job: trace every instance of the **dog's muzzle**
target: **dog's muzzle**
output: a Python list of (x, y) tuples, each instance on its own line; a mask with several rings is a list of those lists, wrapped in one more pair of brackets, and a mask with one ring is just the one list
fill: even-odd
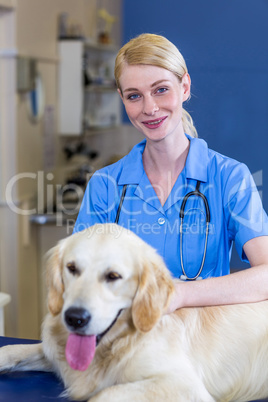
[[(64, 318), (67, 325), (70, 331), (79, 334), (84, 334), (87, 326), (91, 320), (91, 316), (87, 310), (82, 308), (74, 307), (69, 307), (64, 314)], [(97, 335), (97, 344), (98, 344), (104, 335), (113, 327), (117, 320), (122, 310), (121, 308), (115, 318), (106, 330), (105, 330), (100, 334)]]

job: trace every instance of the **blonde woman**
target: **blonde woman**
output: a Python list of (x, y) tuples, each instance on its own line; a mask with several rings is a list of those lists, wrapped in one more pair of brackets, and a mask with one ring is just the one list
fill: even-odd
[[(245, 165), (209, 149), (205, 141), (197, 138), (197, 133), (190, 116), (182, 106), (190, 98), (191, 80), (183, 57), (175, 46), (162, 35), (144, 34), (133, 39), (121, 48), (117, 56), (115, 67), (115, 76), (119, 93), (130, 121), (144, 136), (144, 140), (133, 148), (129, 154), (119, 161), (96, 172), (88, 184), (74, 230), (79, 231), (95, 223), (115, 222), (133, 231), (156, 249), (163, 257), (173, 276), (184, 280), (177, 283), (177, 292), (169, 307), (168, 313), (183, 306), (201, 306), (253, 302), (268, 299), (268, 219), (249, 170)], [(249, 262), (252, 268), (229, 275), (230, 271), (229, 258), (234, 242), (241, 259)]]

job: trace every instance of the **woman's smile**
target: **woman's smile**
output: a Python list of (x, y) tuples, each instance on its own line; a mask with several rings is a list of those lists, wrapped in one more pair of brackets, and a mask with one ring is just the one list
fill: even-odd
[(148, 128), (151, 129), (155, 129), (161, 127), (164, 122), (167, 118), (167, 116), (165, 116), (165, 117), (154, 120), (143, 121), (142, 124)]

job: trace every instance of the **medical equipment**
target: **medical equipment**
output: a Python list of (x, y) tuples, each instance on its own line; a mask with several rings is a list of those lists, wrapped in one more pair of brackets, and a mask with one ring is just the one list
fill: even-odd
[[(183, 199), (182, 204), (180, 210), (180, 255), (181, 265), (183, 273), (180, 278), (182, 280), (187, 280), (194, 281), (192, 280), (202, 279), (200, 275), (203, 269), (204, 264), (206, 256), (207, 248), (207, 244), (209, 231), (210, 215), (210, 211), (207, 199), (205, 195), (199, 191), (200, 185), (200, 181), (197, 181), (196, 189), (188, 193)], [(203, 201), (205, 206), (206, 214), (206, 233), (204, 250), (201, 264), (198, 273), (193, 277), (188, 277), (185, 270), (183, 260), (182, 241), (183, 243), (183, 222), (185, 211), (185, 207), (188, 200), (191, 196), (196, 196), (200, 197)]]
[[(179, 216), (180, 216), (180, 257), (181, 265), (183, 273), (180, 278), (182, 280), (187, 280), (191, 281), (195, 280), (202, 279), (201, 275), (205, 261), (207, 250), (207, 246), (209, 230), (210, 218), (210, 210), (208, 202), (206, 196), (200, 192), (200, 181), (197, 181), (197, 184), (195, 190), (190, 192), (183, 198)], [(195, 196), (200, 197), (203, 201), (205, 207), (206, 215), (205, 245), (201, 264), (199, 269), (197, 273), (194, 277), (189, 277), (186, 273), (183, 260), (183, 226), (185, 211), (186, 204), (191, 196)], [(115, 221), (118, 224), (119, 219), (126, 192), (128, 184), (124, 184), (118, 208)]]
[(122, 194), (120, 200), (119, 206), (117, 211), (116, 220), (115, 218), (115, 223), (118, 224), (119, 219), (121, 211), (121, 210), (125, 196), (127, 188), (128, 185), (126, 183), (123, 187)]

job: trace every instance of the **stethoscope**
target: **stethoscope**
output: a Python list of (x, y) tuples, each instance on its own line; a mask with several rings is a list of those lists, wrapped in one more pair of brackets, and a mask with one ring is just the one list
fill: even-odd
[[(186, 281), (186, 280), (191, 281), (198, 280), (202, 279), (201, 274), (204, 266), (207, 250), (208, 236), (209, 232), (210, 216), (210, 210), (208, 202), (206, 196), (200, 192), (200, 181), (197, 182), (195, 190), (190, 192), (184, 196), (180, 210), (179, 217), (180, 215), (180, 258), (183, 275), (180, 276), (180, 279)], [(186, 273), (183, 260), (183, 227), (185, 211), (186, 204), (191, 196), (195, 196), (200, 197), (203, 201), (205, 208), (206, 218), (205, 242), (203, 255), (200, 267), (196, 275), (190, 278)], [(123, 203), (128, 185), (126, 183), (123, 188), (115, 220), (115, 223), (118, 224)]]
[[(210, 210), (208, 202), (206, 196), (199, 191), (200, 185), (200, 181), (197, 181), (197, 184), (195, 190), (188, 193), (183, 199), (179, 214), (180, 218), (180, 257), (181, 265), (183, 273), (180, 277), (181, 280), (187, 280), (192, 281), (202, 279), (201, 275), (205, 261), (207, 250), (207, 246), (209, 230), (210, 218)], [(203, 201), (205, 206), (206, 216), (206, 220), (205, 241), (204, 250), (201, 264), (199, 269), (196, 275), (192, 277), (187, 276), (184, 265), (183, 258), (183, 223), (185, 211), (185, 207), (187, 202), (191, 196), (196, 196), (200, 197)]]

